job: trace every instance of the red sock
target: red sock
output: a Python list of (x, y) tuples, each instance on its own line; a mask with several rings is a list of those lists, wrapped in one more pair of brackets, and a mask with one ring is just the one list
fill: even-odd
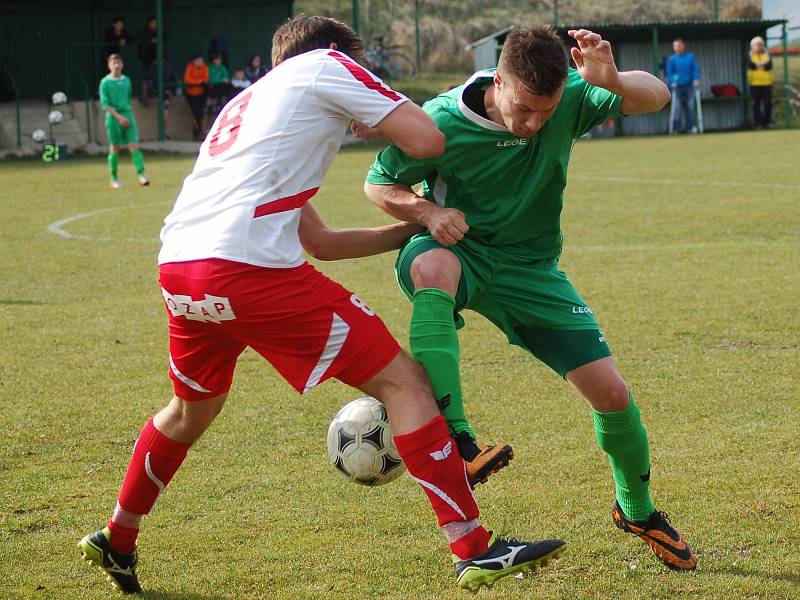
[[(418, 430), (402, 435), (394, 436), (394, 440), (400, 454), (410, 474), (423, 488), (437, 516), (440, 528), (455, 522), (466, 522), (478, 519), (479, 510), (468, 483), (464, 463), (450, 435), (444, 418), (440, 414)], [(488, 546), (488, 533), (483, 527), (479, 526), (469, 533), (455, 540), (451, 540), (450, 546), (452, 551), (462, 558), (471, 558), (485, 551)]]
[(120, 491), (117, 510), (109, 523), (111, 534), (110, 544), (119, 552), (128, 553), (133, 551), (138, 533), (138, 521), (141, 516), (149, 513), (159, 494), (167, 485), (184, 460), (191, 445), (174, 441), (166, 437), (156, 429), (151, 418), (143, 428), (135, 445), (132, 457)]

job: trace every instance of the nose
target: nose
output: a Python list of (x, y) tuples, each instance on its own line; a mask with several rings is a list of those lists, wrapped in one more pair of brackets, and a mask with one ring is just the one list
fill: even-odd
[(536, 132), (541, 128), (544, 122), (543, 116), (539, 114), (534, 114), (527, 118), (524, 124), (527, 129), (531, 131)]

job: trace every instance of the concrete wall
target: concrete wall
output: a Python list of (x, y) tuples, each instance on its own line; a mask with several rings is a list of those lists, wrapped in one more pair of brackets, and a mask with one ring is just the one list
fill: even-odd
[[(190, 113), (185, 97), (181, 96), (174, 100), (168, 113), (168, 123), (167, 134), (171, 139), (190, 141), (192, 136)], [(158, 140), (158, 127), (157, 104), (154, 100), (145, 106), (140, 101), (135, 99), (132, 104), (140, 139), (144, 142)], [(101, 109), (98, 101), (90, 101), (90, 112), (92, 140), (104, 146), (108, 143), (105, 128), (105, 114)], [(75, 108), (75, 115), (85, 133), (87, 129), (86, 102), (74, 102)]]

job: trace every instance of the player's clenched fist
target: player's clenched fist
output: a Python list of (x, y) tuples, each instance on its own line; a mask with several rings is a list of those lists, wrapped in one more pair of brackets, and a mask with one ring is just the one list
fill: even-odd
[(449, 208), (443, 208), (432, 205), (425, 216), (421, 224), (427, 227), (433, 237), (440, 243), (446, 245), (453, 245), (463, 238), (469, 229), (463, 212), (457, 209)]

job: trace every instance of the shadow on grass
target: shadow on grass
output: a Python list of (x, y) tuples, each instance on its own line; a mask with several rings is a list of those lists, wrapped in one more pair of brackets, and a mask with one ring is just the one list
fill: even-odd
[(42, 305), (46, 304), (45, 302), (33, 300), (20, 300), (4, 299), (0, 299), (0, 305)]
[(773, 573), (761, 570), (738, 567), (720, 567), (722, 568), (702, 569), (707, 572), (741, 577), (746, 577), (759, 579), (764, 581), (781, 582), (785, 582), (793, 584), (800, 587), (800, 574), (790, 573)]
[(223, 596), (210, 594), (191, 593), (171, 592), (165, 592), (149, 591), (145, 590), (142, 597), (149, 600), (222, 600), (227, 597)]

